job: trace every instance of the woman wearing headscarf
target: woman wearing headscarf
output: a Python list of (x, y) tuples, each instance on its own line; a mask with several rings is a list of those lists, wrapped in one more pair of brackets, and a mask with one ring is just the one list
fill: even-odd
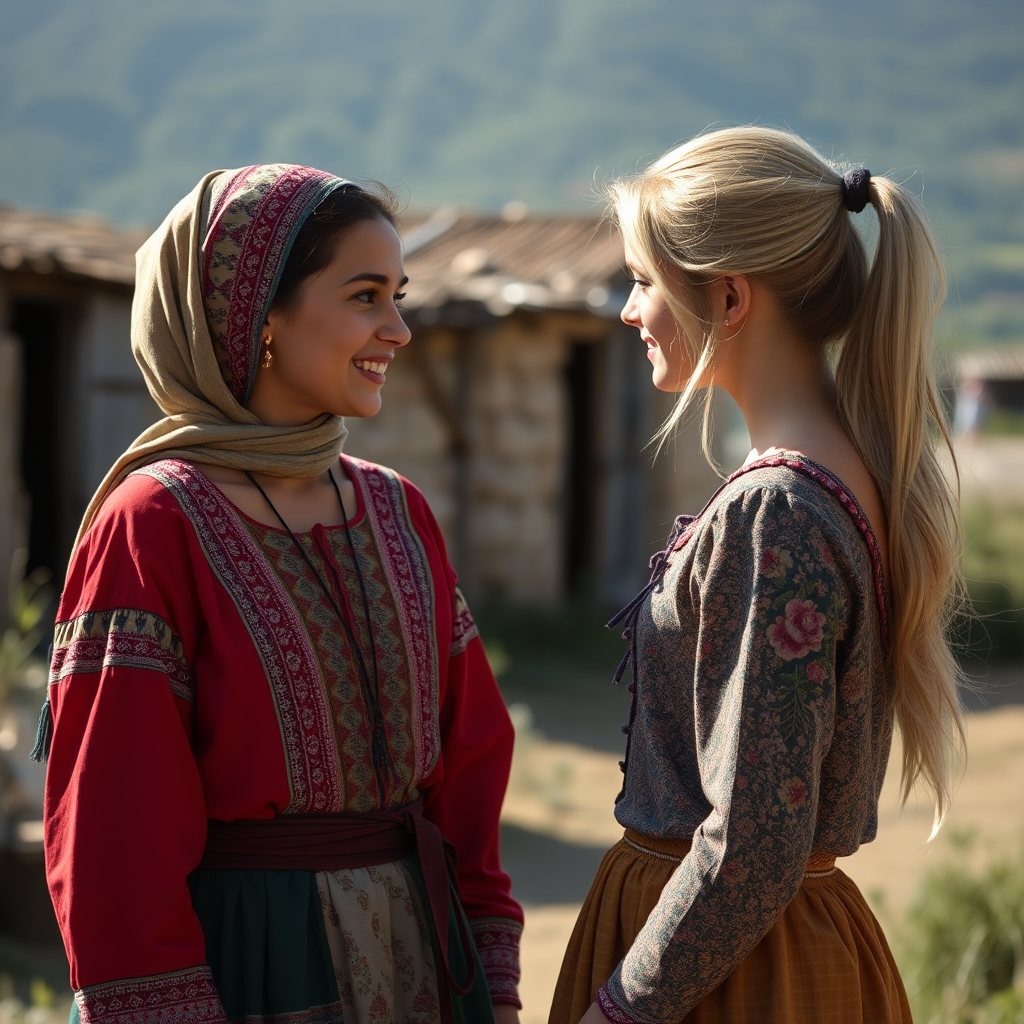
[(390, 197), (304, 166), (262, 165), (206, 175), (139, 251), (131, 343), (152, 395), (165, 414), (113, 466), (86, 512), (60, 605), (39, 752), (49, 752), (45, 815), (47, 877), (70, 962), (76, 1014), (84, 1022), (174, 1021), (407, 1022), (516, 1021), (520, 911), (498, 859), (498, 817), (511, 759), (512, 729), (432, 514), (418, 489), (389, 469), (343, 455), (344, 415), (374, 415), (388, 365), (410, 337), (397, 306), (405, 279)]

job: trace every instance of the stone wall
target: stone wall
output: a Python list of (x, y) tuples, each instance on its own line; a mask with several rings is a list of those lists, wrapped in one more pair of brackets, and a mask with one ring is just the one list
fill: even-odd
[(473, 508), (468, 540), (472, 555), (470, 584), (477, 593), (500, 593), (512, 600), (556, 601), (561, 597), (563, 564), (561, 507), (566, 439), (566, 401), (561, 375), (567, 352), (566, 339), (549, 320), (517, 317), (500, 321), (496, 328), (480, 337), (470, 352), (469, 424), (470, 428), (470, 491)]
[[(391, 467), (411, 480), (424, 493), (450, 545), (456, 536), (456, 465), (446, 424), (430, 400), (424, 380), (410, 349), (399, 352), (387, 375), (381, 412), (370, 420), (346, 419), (349, 435), (345, 443), (346, 453)], [(434, 373), (447, 394), (454, 396), (455, 389), (457, 340), (451, 332), (434, 331), (424, 334), (418, 333), (412, 344), (422, 347)]]
[(474, 595), (501, 593), (515, 600), (555, 601), (560, 597), (561, 567), (560, 505), (564, 451), (564, 403), (560, 374), (565, 348), (563, 338), (536, 318), (510, 317), (483, 331), (419, 330), (413, 342), (422, 352), (401, 351), (388, 374), (382, 411), (370, 421), (350, 421), (346, 452), (391, 466), (408, 477), (424, 492), (448, 542), (453, 563)]
[(75, 503), (79, 512), (85, 507), (110, 467), (135, 438), (163, 415), (149, 394), (144, 379), (131, 351), (130, 328), (131, 301), (129, 296), (98, 293), (85, 303), (74, 346), (77, 363), (75, 377), (75, 405), (78, 416), (66, 440), (67, 448), (75, 452)]

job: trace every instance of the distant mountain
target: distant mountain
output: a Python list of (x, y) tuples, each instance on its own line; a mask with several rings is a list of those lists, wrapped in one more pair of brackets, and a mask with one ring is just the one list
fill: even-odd
[(750, 121), (793, 127), (829, 154), (894, 174), (924, 193), (956, 271), (956, 330), (965, 342), (1024, 337), (1024, 4), (1017, 0), (716, 0), (711, 4), (682, 0), (262, 0), (0, 0), (0, 201), (52, 208), (86, 208), (125, 222), (155, 222), (208, 168), (268, 160), (307, 162), (350, 176), (373, 176), (401, 186), (415, 206), (452, 202), (493, 208), (513, 198), (543, 209), (578, 207), (591, 200), (596, 182), (632, 168), (706, 126)]

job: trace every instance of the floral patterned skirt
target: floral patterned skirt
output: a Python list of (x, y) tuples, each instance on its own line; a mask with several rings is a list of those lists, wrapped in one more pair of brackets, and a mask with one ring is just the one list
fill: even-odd
[[(911, 1024), (911, 1014), (902, 983), (882, 930), (856, 885), (831, 862), (818, 865), (813, 860), (796, 896), (763, 939), (719, 986), (681, 1018), (683, 1024), (820, 1024)], [(690, 845), (687, 841), (654, 839), (627, 830), (624, 838), (605, 855), (579, 917), (564, 957), (548, 1024), (577, 1024), (631, 945), (659, 899), (661, 891)]]

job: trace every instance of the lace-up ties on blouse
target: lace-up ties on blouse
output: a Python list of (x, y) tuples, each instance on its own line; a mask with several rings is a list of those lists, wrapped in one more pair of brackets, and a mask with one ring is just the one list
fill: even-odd
[(606, 628), (613, 629), (623, 623), (622, 638), (630, 643), (619, 664), (611, 681), (616, 685), (620, 683), (627, 667), (631, 666), (633, 679), (627, 688), (631, 696), (631, 702), (628, 723), (622, 726), (622, 731), (627, 737), (624, 759), (618, 762), (623, 776), (623, 787), (614, 800), (617, 804), (625, 793), (625, 775), (629, 759), (632, 729), (636, 711), (638, 654), (636, 648), (636, 629), (640, 613), (646, 599), (662, 582), (669, 563), (669, 558), (687, 530), (698, 520), (700, 516), (681, 515), (675, 519), (673, 529), (666, 547), (650, 558), (651, 577), (647, 585), (623, 608), (606, 623)]

